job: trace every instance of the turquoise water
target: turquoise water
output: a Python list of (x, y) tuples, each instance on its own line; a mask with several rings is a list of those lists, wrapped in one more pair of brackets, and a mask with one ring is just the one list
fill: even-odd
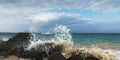
[(0, 40), (7, 40), (15, 35), (17, 33), (0, 33)]
[(73, 41), (78, 44), (81, 43), (79, 44), (87, 45), (91, 45), (95, 44), (104, 43), (116, 44), (120, 44), (120, 34), (74, 34), (73, 37)]
[[(97, 53), (99, 57), (99, 55), (105, 58), (107, 59), (105, 60), (109, 60), (108, 59), (113, 57), (111, 57), (112, 55), (111, 54), (115, 54), (116, 56), (115, 57), (116, 59), (114, 60), (120, 60), (119, 56), (120, 58), (120, 34), (71, 34), (72, 38), (72, 40), (74, 43), (74, 45), (72, 46), (70, 44), (70, 47), (72, 47), (74, 46), (79, 48), (84, 47), (87, 49), (90, 49), (90, 51), (94, 51), (94, 54), (96, 51), (96, 55)], [(53, 35), (55, 34), (37, 34), (39, 33), (35, 34), (37, 40), (41, 40), (42, 40), (44, 44), (44, 40), (48, 40), (52, 41), (50, 40), (57, 38)], [(10, 38), (11, 38), (15, 35), (17, 34), (15, 33), (0, 33), (0, 40), (5, 40), (6, 41)], [(38, 42), (37, 44), (38, 41), (37, 42), (33, 42), (35, 43), (30, 45), (29, 47), (28, 45), (28, 49), (31, 45), (36, 46), (37, 46)], [(91, 48), (92, 45), (96, 46)], [(102, 48), (102, 50), (100, 49), (99, 48)], [(69, 47), (64, 47), (67, 48)], [(97, 47), (98, 47), (98, 48), (94, 48)], [(103, 53), (98, 53), (101, 52)], [(110, 54), (108, 54), (109, 52)], [(102, 56), (103, 55), (105, 56)]]
[[(116, 44), (120, 44), (120, 34), (71, 34), (72, 36), (72, 40), (73, 40), (75, 44), (88, 45), (93, 45), (103, 43)], [(50, 39), (55, 38), (54, 35), (55, 34), (46, 34), (48, 35), (44, 34), (36, 34), (37, 40), (52, 40)], [(15, 35), (17, 33), (0, 33), (0, 40), (7, 40)]]

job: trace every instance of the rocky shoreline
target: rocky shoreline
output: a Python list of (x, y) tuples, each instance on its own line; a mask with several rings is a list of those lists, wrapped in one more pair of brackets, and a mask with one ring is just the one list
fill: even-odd
[(39, 44), (41, 45), (37, 46), (37, 50), (36, 48), (32, 48), (29, 50), (26, 49), (30, 43), (31, 39), (32, 41), (34, 37), (33, 38), (32, 34), (28, 33), (19, 33), (17, 34), (13, 37), (7, 41), (0, 43), (0, 60), (8, 60), (6, 59), (10, 60), (12, 60), (8, 58), (12, 56), (12, 57), (16, 59), (13, 60), (102, 60), (100, 59), (101, 57), (99, 58), (91, 54), (85, 53), (82, 52), (85, 50), (78, 51), (77, 49), (75, 50), (71, 50), (73, 51), (67, 50), (70, 52), (66, 52), (70, 55), (67, 57), (66, 56), (63, 52), (64, 50), (63, 45), (56, 45), (53, 43), (49, 43)]

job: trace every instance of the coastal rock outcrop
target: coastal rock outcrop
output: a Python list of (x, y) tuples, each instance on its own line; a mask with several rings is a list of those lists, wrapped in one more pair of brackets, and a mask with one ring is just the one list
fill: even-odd
[(67, 59), (68, 60), (101, 60), (93, 56), (90, 56), (84, 57), (80, 55), (74, 55)]
[(47, 42), (43, 43), (38, 43), (37, 45), (37, 43), (30, 48), (31, 49), (25, 49), (28, 48), (29, 44), (30, 44), (30, 40), (34, 40), (34, 36), (32, 34), (28, 33), (19, 33), (17, 34), (11, 38), (7, 41), (0, 43), (0, 54), (1, 56), (5, 56), (14, 55), (21, 58), (26, 58), (36, 60), (43, 60), (43, 58), (47, 58), (47, 60), (101, 60), (91, 55), (87, 56), (88, 57), (82, 56), (82, 53), (76, 54), (74, 54), (67, 59), (67, 58), (63, 56), (61, 52), (63, 52), (64, 48), (65, 48), (64, 45), (60, 45), (60, 44), (57, 45), (54, 43)]
[(79, 55), (74, 55), (69, 58), (66, 60), (84, 60), (82, 59), (84, 58)]
[(5, 56), (14, 54), (17, 50), (23, 49), (27, 47), (29, 45), (30, 41), (28, 40), (33, 39), (31, 37), (33, 36), (29, 33), (19, 33), (17, 34), (11, 38), (7, 41), (2, 42), (0, 45), (0, 55), (1, 55)]
[(48, 58), (48, 60), (66, 60), (66, 58), (59, 52), (52, 52)]
[(7, 41), (6, 42), (7, 45), (13, 49), (18, 48), (25, 47), (23, 48), (27, 47), (30, 42), (29, 40), (33, 40), (32, 39), (33, 36), (29, 33), (19, 33), (15, 35), (15, 36), (11, 38)]
[(93, 56), (89, 56), (84, 59), (86, 60), (101, 60)]

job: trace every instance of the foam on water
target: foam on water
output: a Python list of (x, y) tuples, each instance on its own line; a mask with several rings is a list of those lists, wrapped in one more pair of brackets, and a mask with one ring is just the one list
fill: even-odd
[(7, 38), (2, 38), (2, 41), (7, 41), (9, 39)]
[[(31, 35), (33, 35), (31, 38), (30, 42), (32, 43), (28, 46), (27, 50), (34, 48), (37, 49), (37, 47), (41, 45), (45, 45), (46, 43), (54, 43), (54, 45), (60, 45), (65, 48), (66, 46), (67, 48), (67, 49), (72, 47), (73, 45), (72, 37), (69, 32), (70, 30), (65, 26), (59, 25), (61, 26), (59, 26), (54, 29), (55, 37), (50, 40), (46, 40), (44, 41), (40, 40), (36, 41), (35, 34), (31, 33)], [(42, 49), (46, 50), (46, 48), (44, 48)], [(33, 40), (32, 41), (32, 39), (33, 39)], [(47, 46), (45, 46), (45, 47), (46, 47)], [(48, 49), (47, 48), (47, 50), (48, 50)]]
[(89, 49), (87, 47), (85, 51), (89, 54), (94, 56), (102, 60), (116, 60), (115, 56), (116, 58), (116, 55), (110, 50), (103, 50), (99, 48), (94, 48), (96, 47)]
[(113, 51), (116, 55), (116, 60), (120, 60), (120, 51), (116, 50), (113, 50)]
[[(99, 48), (95, 47), (88, 48), (84, 47), (85, 48), (77, 47), (72, 46), (74, 45), (72, 39), (72, 37), (69, 31), (71, 30), (69, 29), (65, 26), (61, 25), (59, 26), (54, 29), (55, 37), (50, 40), (44, 40), (46, 41), (39, 40), (37, 41), (35, 37), (35, 34), (32, 33), (32, 36), (30, 42), (32, 43), (28, 46), (27, 50), (29, 50), (33, 48), (37, 50), (39, 49), (39, 46), (43, 46), (44, 47), (40, 50), (46, 51), (46, 53), (50, 51), (50, 48), (54, 48), (56, 46), (62, 46), (62, 50), (64, 51), (60, 52), (67, 58), (73, 55), (74, 54), (82, 53), (86, 55), (83, 56), (85, 57), (89, 55), (95, 56), (96, 57), (100, 59), (101, 60), (120, 60), (120, 51), (118, 51), (107, 49), (106, 50), (104, 49)], [(48, 43), (52, 46), (46, 46), (46, 43)]]

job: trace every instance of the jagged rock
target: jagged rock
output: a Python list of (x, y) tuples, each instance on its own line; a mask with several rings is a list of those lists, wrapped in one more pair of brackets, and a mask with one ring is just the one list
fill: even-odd
[(48, 58), (48, 60), (66, 60), (66, 58), (59, 52), (52, 52)]
[(84, 59), (86, 60), (101, 60), (93, 56), (89, 56)]
[(83, 60), (83, 57), (79, 55), (73, 55), (73, 56), (67, 59), (68, 60)]
[(0, 52), (1, 50), (0, 55), (4, 55), (3, 56), (15, 54), (15, 53), (17, 50), (16, 49), (20, 50), (18, 49), (21, 48), (19, 49), (27, 47), (30, 42), (28, 41), (33, 38), (30, 37), (34, 37), (29, 33), (19, 33), (17, 34), (13, 37), (11, 38), (7, 41), (1, 43), (0, 46)]
[(96, 57), (91, 55), (87, 53), (81, 53), (73, 55), (66, 60), (101, 60), (97, 58)]
[(90, 56), (83, 58), (83, 56), (82, 56), (78, 54), (79, 55), (74, 55), (67, 59), (59, 52), (62, 52), (63, 48), (63, 46), (61, 45), (57, 45), (57, 46), (53, 43), (48, 43), (40, 44), (36, 46), (35, 45), (35, 49), (34, 47), (29, 50), (25, 50), (26, 46), (27, 48), (30, 42), (30, 40), (33, 40), (33, 36), (29, 33), (19, 33), (17, 34), (13, 37), (7, 41), (0, 43), (0, 55), (4, 56), (11, 55), (16, 55), (17, 57), (28, 58), (37, 60), (41, 60), (46, 57), (48, 57), (48, 60), (85, 60), (83, 59), (88, 60), (101, 60), (95, 57), (90, 55)]
[(22, 55), (18, 57), (27, 58), (38, 60), (41, 60), (45, 57), (47, 57), (46, 52), (34, 51), (27, 51)]
[[(27, 58), (29, 58), (37, 60), (41, 60), (46, 57), (47, 57), (54, 52), (61, 52), (59, 51), (60, 47), (55, 47), (55, 44), (54, 43), (50, 43), (40, 44), (35, 47), (36, 48), (32, 48), (29, 50), (24, 49), (27, 47), (28, 47), (28, 46), (30, 42), (29, 40), (33, 40), (33, 36), (29, 33), (19, 33), (17, 34), (11, 38), (7, 41), (1, 43), (0, 46), (0, 52), (1, 50), (0, 55), (4, 56), (15, 55), (18, 57)], [(63, 56), (59, 54), (58, 56), (62, 57), (60, 56)]]
[(66, 60), (101, 60), (93, 56), (86, 57), (78, 56), (80, 55), (75, 55), (71, 57)]
[(36, 48), (33, 47), (29, 50), (27, 50), (23, 53), (25, 54), (20, 56), (20, 57), (25, 58), (29, 58), (37, 60), (41, 60), (46, 57), (47, 57), (53, 52), (59, 52), (57, 48), (55, 48), (55, 44), (53, 43), (43, 43), (45, 44), (40, 44), (35, 47)]
[(32, 38), (33, 36), (29, 33), (19, 33), (15, 35), (15, 36), (11, 38), (7, 41), (6, 40), (6, 44), (12, 48), (12, 49), (16, 48), (27, 47), (30, 42), (29, 43), (30, 38), (32, 40), (31, 36)]

